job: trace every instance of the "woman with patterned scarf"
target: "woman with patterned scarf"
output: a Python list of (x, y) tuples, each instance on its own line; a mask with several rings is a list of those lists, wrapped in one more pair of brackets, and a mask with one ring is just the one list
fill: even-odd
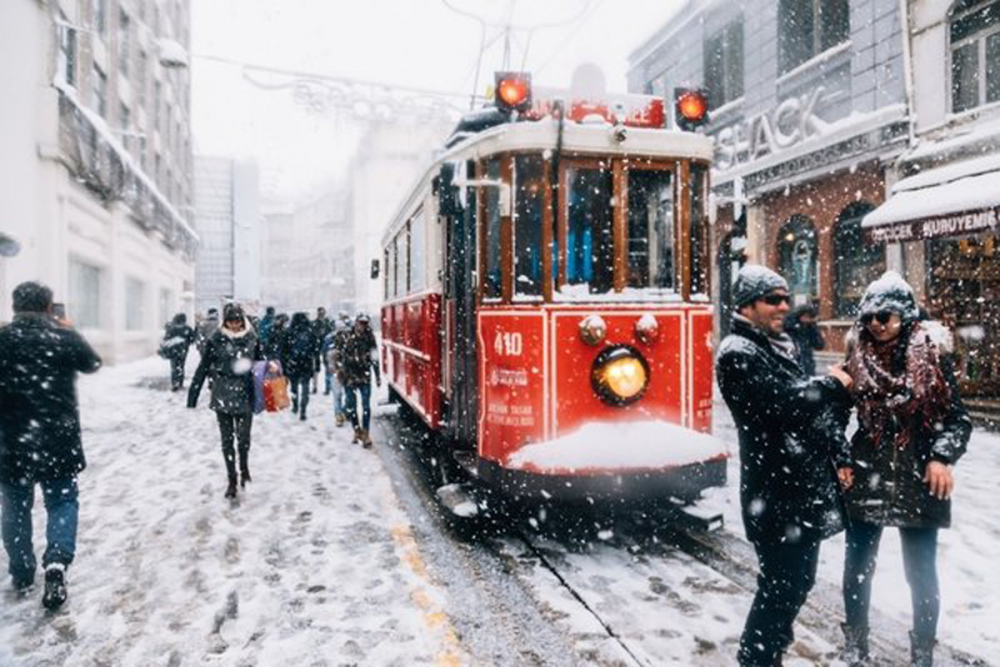
[(868, 657), (868, 616), (873, 576), (883, 527), (897, 527), (900, 532), (906, 575), (912, 598), (911, 665), (931, 666), (940, 604), (936, 567), (937, 531), (950, 525), (950, 496), (955, 485), (950, 468), (966, 450), (972, 425), (960, 399), (951, 359), (950, 333), (940, 324), (921, 319), (912, 289), (899, 274), (889, 271), (868, 287), (862, 299), (845, 368), (854, 380), (852, 396), (860, 424), (851, 441), (852, 473), (842, 477), (849, 519), (843, 586), (846, 615), (846, 661), (852, 665), (864, 664)]

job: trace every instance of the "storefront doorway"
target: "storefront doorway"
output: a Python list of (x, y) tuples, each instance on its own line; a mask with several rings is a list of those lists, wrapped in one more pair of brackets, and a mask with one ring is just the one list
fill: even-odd
[(928, 309), (932, 318), (943, 320), (955, 334), (960, 383), (963, 397), (989, 399), (1000, 399), (1000, 240), (993, 235), (967, 239), (938, 239), (927, 241), (927, 252), (931, 269), (928, 281)]
[(811, 220), (806, 215), (794, 214), (780, 230), (777, 238), (780, 272), (788, 282), (793, 306), (807, 305), (818, 297), (817, 240), (815, 228)]

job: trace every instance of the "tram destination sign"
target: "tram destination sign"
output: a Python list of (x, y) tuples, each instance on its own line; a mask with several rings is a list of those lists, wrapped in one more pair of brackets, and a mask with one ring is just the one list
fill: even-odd
[(871, 227), (864, 230), (866, 241), (873, 244), (899, 242), (937, 238), (970, 236), (984, 232), (996, 232), (1000, 221), (1000, 206), (989, 208), (912, 220)]

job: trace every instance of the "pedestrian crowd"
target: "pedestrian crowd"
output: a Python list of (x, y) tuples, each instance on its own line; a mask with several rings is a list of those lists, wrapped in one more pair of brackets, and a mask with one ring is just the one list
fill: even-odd
[[(869, 606), (881, 536), (886, 528), (898, 528), (912, 603), (911, 665), (931, 666), (941, 605), (936, 560), (938, 531), (950, 525), (950, 499), (955, 484), (951, 469), (967, 448), (972, 426), (959, 394), (948, 330), (922, 313), (911, 287), (891, 270), (868, 286), (860, 303), (843, 362), (817, 377), (813, 351), (824, 348), (814, 305), (791, 313), (787, 281), (766, 267), (749, 265), (740, 270), (733, 288), (733, 332), (722, 341), (716, 360), (717, 381), (739, 431), (741, 517), (759, 564), (758, 585), (736, 655), (741, 666), (778, 666), (793, 639), (793, 623), (814, 584), (821, 541), (846, 530), (843, 594), (845, 613), (843, 658), (848, 665), (869, 665)], [(19, 593), (31, 590), (36, 576), (31, 513), (36, 485), (41, 487), (48, 518), (44, 556), (44, 606), (55, 610), (66, 600), (65, 572), (74, 559), (79, 503), (76, 477), (85, 467), (75, 387), (76, 374), (96, 372), (102, 361), (79, 333), (54, 312), (52, 291), (41, 284), (21, 283), (13, 292), (14, 322), (0, 328), (0, 520), (13, 586)], [(303, 421), (322, 370), (325, 395), (332, 396), (337, 427), (351, 421), (355, 442), (370, 448), (371, 380), (380, 385), (376, 340), (367, 315), (328, 317), (321, 307), (312, 321), (304, 311), (288, 316), (270, 307), (258, 321), (237, 304), (228, 302), (221, 311), (211, 308), (193, 329), (180, 313), (166, 326), (159, 354), (170, 361), (172, 391), (182, 390), (188, 349), (194, 344), (201, 357), (188, 391), (187, 406), (195, 409), (203, 384), (210, 383), (210, 409), (216, 412), (227, 477), (226, 498), (232, 498), (252, 480), (249, 464), (254, 413), (262, 410), (261, 385), (276, 377), (291, 386), (291, 411)], [(845, 433), (853, 410), (858, 426), (849, 441)]]
[[(18, 596), (28, 596), (35, 586), (37, 564), (33, 544), (32, 512), (36, 486), (40, 486), (47, 515), (46, 544), (41, 563), (44, 574), (43, 606), (56, 611), (67, 600), (66, 571), (75, 557), (79, 507), (77, 476), (86, 468), (75, 385), (77, 373), (93, 373), (101, 367), (101, 358), (54, 305), (52, 290), (36, 282), (25, 282), (15, 288), (12, 301), (14, 317), (10, 324), (0, 327), (0, 526), (13, 588)], [(232, 499), (252, 480), (249, 463), (253, 417), (268, 405), (261, 393), (268, 381), (277, 378), (291, 387), (293, 413), (305, 421), (310, 393), (318, 393), (318, 373), (323, 370), (325, 395), (333, 395), (337, 427), (350, 421), (354, 429), (354, 442), (370, 448), (371, 373), (380, 385), (376, 339), (365, 314), (352, 318), (343, 311), (332, 321), (320, 307), (312, 321), (304, 311), (289, 316), (270, 307), (259, 320), (248, 315), (238, 303), (226, 303), (222, 309), (211, 308), (191, 328), (184, 313), (177, 313), (165, 327), (158, 354), (170, 363), (170, 389), (175, 392), (184, 389), (186, 360), (192, 345), (201, 357), (188, 389), (187, 406), (194, 409), (206, 381), (210, 389), (209, 408), (216, 413), (227, 480), (225, 497)]]

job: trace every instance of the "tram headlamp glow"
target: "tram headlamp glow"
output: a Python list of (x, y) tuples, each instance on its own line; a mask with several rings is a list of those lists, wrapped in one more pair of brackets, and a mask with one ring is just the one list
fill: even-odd
[(649, 384), (649, 368), (646, 361), (637, 350), (627, 346), (618, 346), (607, 349), (598, 356), (592, 367), (591, 379), (593, 389), (602, 400), (612, 405), (623, 406), (639, 400), (643, 395)]

